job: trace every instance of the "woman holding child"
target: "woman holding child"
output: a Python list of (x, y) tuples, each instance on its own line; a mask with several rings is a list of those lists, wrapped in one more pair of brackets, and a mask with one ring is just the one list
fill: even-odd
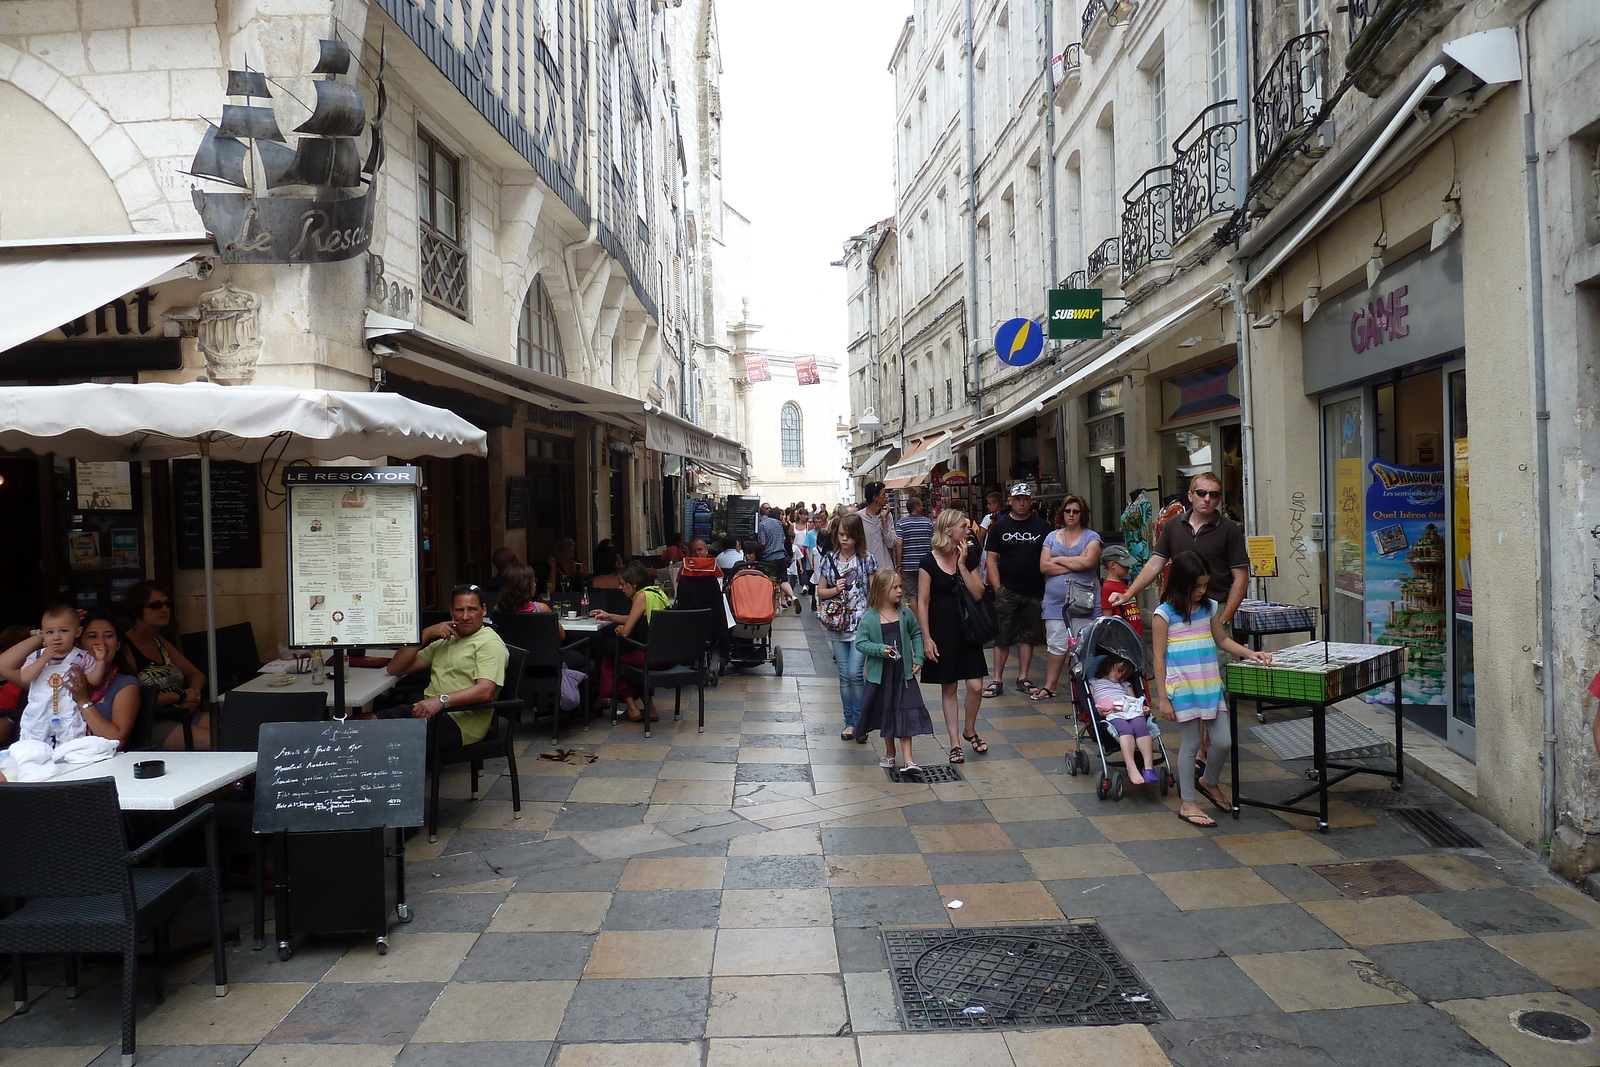
[(45, 611), (39, 632), (0, 652), (0, 676), (28, 691), (28, 702), (22, 717), (19, 739), (69, 741), (81, 736), (103, 737), (123, 745), (136, 725), (140, 704), (139, 686), (133, 676), (116, 670), (120, 642), (115, 622), (107, 615), (95, 611), (80, 621), (75, 610), (62, 604)]

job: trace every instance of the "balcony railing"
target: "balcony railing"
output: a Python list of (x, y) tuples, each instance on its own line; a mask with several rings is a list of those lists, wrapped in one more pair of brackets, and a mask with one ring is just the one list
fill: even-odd
[(1120, 264), (1120, 238), (1112, 237), (1105, 240), (1091, 252), (1088, 258), (1086, 279), (1099, 277), (1111, 267)]
[(1173, 219), (1173, 166), (1159, 166), (1146, 171), (1124, 195), (1124, 207), (1121, 220), (1121, 257), (1122, 275), (1126, 280), (1154, 260), (1170, 259), (1174, 240)]
[(1131, 21), (1139, 6), (1138, 0), (1086, 0), (1081, 17), (1081, 30), (1080, 39), (1087, 51), (1094, 53), (1110, 27), (1127, 25)]
[(1057, 288), (1072, 289), (1088, 289), (1088, 274), (1086, 270), (1080, 269), (1070, 273), (1058, 284)]
[(1354, 42), (1369, 25), (1385, 0), (1346, 0), (1347, 24), (1350, 42)]
[(1082, 53), (1081, 44), (1074, 42), (1066, 46), (1062, 53), (1054, 57), (1051, 62), (1052, 82), (1053, 87), (1060, 87), (1069, 76), (1077, 73), (1081, 66)]
[(1253, 96), (1254, 148), (1256, 155), (1254, 165), (1257, 170), (1287, 141), (1317, 121), (1326, 98), (1328, 79), (1329, 36), (1325, 30), (1292, 37), (1279, 53)]
[(1086, 0), (1081, 17), (1081, 35), (1080, 40), (1088, 37), (1096, 18), (1105, 7), (1105, 0)]
[(1213, 215), (1232, 209), (1236, 199), (1236, 153), (1239, 123), (1237, 102), (1231, 100), (1213, 104), (1202, 112), (1174, 141), (1175, 161), (1172, 180), (1172, 234), (1175, 239), (1185, 236)]

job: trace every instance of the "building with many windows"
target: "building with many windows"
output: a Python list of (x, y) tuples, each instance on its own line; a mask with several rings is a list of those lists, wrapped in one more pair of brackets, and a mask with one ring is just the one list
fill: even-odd
[[(235, 8), (205, 0), (135, 5), (41, 0), (0, 6), (0, 122), (8, 131), (8, 165), (0, 180), (0, 256), (51, 258), (69, 270), (88, 240), (123, 271), (140, 314), (105, 331), (77, 331), (72, 320), (96, 309), (73, 307), (62, 321), (39, 322), (39, 340), (0, 354), (9, 382), (212, 380), (350, 390), (387, 389), (456, 412), (489, 433), (487, 459), (425, 460), (422, 606), (436, 607), (454, 583), (489, 577), (491, 551), (502, 544), (541, 567), (557, 541), (614, 538), (625, 551), (644, 551), (676, 527), (683, 497), (738, 485), (746, 476), (742, 445), (713, 431), (737, 429), (707, 396), (704, 381), (727, 378), (725, 318), (712, 293), (721, 270), (720, 117), (714, 0), (665, 5), (638, 0), (396, 0)], [(19, 599), (109, 603), (130, 580), (152, 576), (179, 595), (182, 625), (197, 626), (200, 576), (173, 557), (171, 532), (187, 520), (167, 464), (132, 464), (135, 510), (120, 521), (140, 536), (120, 571), (77, 566), (66, 546), (82, 514), (49, 511), (40, 531), (12, 531), (5, 557), (43, 563), (6, 583)], [(309, 228), (292, 251), (258, 256), (196, 212), (208, 195), (239, 189), (257, 202), (281, 187), (359, 189), (373, 207), (367, 221), (305, 253), (324, 239)], [(264, 651), (274, 651), (283, 623), (283, 522), (270, 455), (256, 466), (249, 504), (261, 555), (221, 573), (218, 621), (252, 620)], [(71, 460), (0, 456), (6, 492), (71, 501)], [(321, 123), (344, 139), (319, 173), (304, 151)], [(138, 272), (161, 249), (177, 250), (181, 269)], [(218, 335), (245, 340), (214, 351)]]
[[(1600, 18), (1584, 2), (1088, 0), (1077, 3), (918, 1), (890, 56), (897, 87), (896, 216), (847, 241), (853, 457), (858, 475), (901, 474), (903, 486), (971, 507), (981, 491), (1020, 479), (1037, 484), (1043, 503), (1068, 490), (1090, 499), (1092, 525), (1113, 540), (1141, 515), (1136, 502), (1179, 499), (1198, 472), (1221, 478), (1225, 511), (1273, 542), (1277, 568), (1253, 583), (1253, 595), (1317, 608), (1321, 636), (1408, 649), (1400, 705), (1348, 703), (1344, 710), (1380, 730), (1398, 712), (1411, 732), (1408, 762), (1526, 843), (1546, 843), (1555, 866), (1572, 876), (1600, 868), (1588, 683), (1600, 658), (1593, 607), (1593, 383), (1588, 371), (1595, 143)], [(1050, 288), (1102, 291), (1103, 337), (1046, 343), (1037, 361), (1012, 367), (994, 350), (996, 328), (1016, 317), (1042, 328)]]

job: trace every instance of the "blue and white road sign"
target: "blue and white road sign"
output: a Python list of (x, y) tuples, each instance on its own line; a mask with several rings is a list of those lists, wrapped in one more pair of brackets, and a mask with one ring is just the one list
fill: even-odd
[(1014, 318), (1003, 323), (997, 331), (995, 341), (997, 354), (1002, 362), (1015, 366), (1027, 366), (1042, 355), (1044, 343), (1044, 332), (1038, 324), (1026, 318)]

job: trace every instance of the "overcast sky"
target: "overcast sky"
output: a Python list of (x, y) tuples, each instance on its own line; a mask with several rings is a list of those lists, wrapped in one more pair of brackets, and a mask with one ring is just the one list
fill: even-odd
[(803, 4), (781, 4), (766, 0), (722, 0), (717, 5), (723, 69), (721, 86), (724, 115), (723, 172), (725, 201), (753, 222), (751, 318), (764, 326), (756, 342), (765, 347), (831, 356), (845, 362), (845, 271), (829, 264), (841, 258), (844, 241), (893, 212), (893, 80), (887, 69), (891, 52), (912, 5), (911, 0), (810, 0)]

